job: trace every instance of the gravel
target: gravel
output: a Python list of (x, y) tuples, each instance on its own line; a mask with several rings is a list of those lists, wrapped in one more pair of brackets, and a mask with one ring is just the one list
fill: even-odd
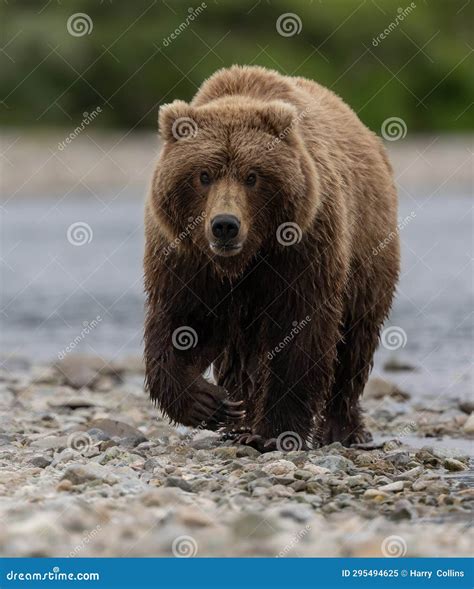
[(467, 440), (472, 437), (472, 415), (463, 399), (417, 401), (387, 382), (371, 382), (364, 409), (376, 441), (361, 447), (345, 448), (337, 443), (324, 448), (305, 451), (260, 453), (253, 449), (222, 441), (214, 433), (171, 427), (149, 402), (141, 386), (142, 368), (137, 359), (126, 359), (106, 370), (98, 358), (82, 357), (52, 366), (40, 366), (18, 359), (0, 374), (0, 553), (6, 556), (169, 556), (186, 549), (191, 556), (384, 556), (390, 538), (396, 536), (405, 556), (469, 556), (470, 547), (465, 528), (472, 515), (474, 491), (468, 484), (472, 477)]

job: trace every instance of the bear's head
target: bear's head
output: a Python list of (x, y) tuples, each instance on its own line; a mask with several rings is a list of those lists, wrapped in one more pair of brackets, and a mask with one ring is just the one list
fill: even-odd
[(318, 202), (317, 177), (314, 164), (304, 146), (300, 125), (304, 125), (304, 114), (298, 113), (294, 106), (279, 100), (264, 102), (235, 96), (217, 99), (203, 106), (195, 106), (179, 100), (161, 107), (159, 117), (160, 132), (164, 143), (153, 181), (151, 200), (152, 211), (166, 239), (175, 244), (178, 249), (192, 247), (211, 259), (219, 269), (230, 274), (238, 274), (261, 251), (285, 246), (285, 239), (296, 233), (295, 242), (301, 240), (305, 231), (313, 221)]

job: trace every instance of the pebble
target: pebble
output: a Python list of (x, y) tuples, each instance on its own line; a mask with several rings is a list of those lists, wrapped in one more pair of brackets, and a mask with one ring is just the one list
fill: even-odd
[(471, 413), (465, 422), (463, 426), (463, 429), (464, 433), (469, 434), (474, 434), (474, 413)]
[(395, 503), (393, 510), (390, 515), (390, 518), (395, 521), (399, 521), (407, 519), (414, 519), (416, 516), (416, 511), (410, 502), (406, 500), (400, 500)]
[(167, 477), (166, 481), (165, 482), (165, 486), (170, 487), (176, 487), (184, 491), (188, 492), (192, 492), (193, 488), (190, 483), (183, 479), (179, 477)]
[(453, 458), (448, 458), (444, 461), (443, 465), (447, 470), (452, 471), (462, 471), (466, 469), (467, 467), (464, 463), (460, 461)]
[(410, 469), (410, 470), (403, 472), (399, 474), (394, 477), (395, 480), (411, 480), (417, 478), (423, 474), (424, 470), (425, 469), (421, 466), (417, 466), (415, 467)]
[(379, 487), (379, 491), (386, 492), (398, 492), (403, 490), (404, 486), (404, 485), (403, 481), (396, 481)]
[(297, 469), (294, 463), (287, 460), (282, 459), (276, 461), (265, 464), (262, 467), (262, 471), (268, 474), (277, 475), (286, 475), (292, 473)]
[[(375, 441), (362, 447), (345, 448), (339, 443), (307, 451), (260, 453), (252, 448), (223, 441), (213, 432), (171, 427), (143, 393), (141, 363), (130, 369), (120, 363), (102, 371), (94, 361), (86, 368), (96, 372), (91, 383), (78, 392), (57, 369), (32, 365), (23, 375), (0, 372), (0, 397), (3, 385), (15, 398), (0, 414), (0, 516), (0, 552), (7, 556), (120, 556), (126, 547), (130, 557), (171, 555), (172, 542), (179, 536), (190, 536), (197, 543), (199, 556), (379, 556), (382, 539), (395, 534), (405, 538), (408, 556), (469, 556), (471, 548), (463, 528), (474, 503), (474, 492), (468, 488), (470, 474), (464, 432), (472, 408), (448, 397), (439, 402), (420, 396), (414, 401), (400, 396), (389, 382), (384, 390), (393, 392), (363, 401), (367, 423), (373, 432)], [(68, 441), (72, 433), (85, 437), (85, 446), (75, 449)], [(420, 446), (429, 438), (432, 445), (417, 449), (408, 446), (408, 439), (417, 438)], [(409, 438), (400, 436), (400, 427), (417, 423)], [(449, 445), (438, 436), (450, 436)], [(455, 449), (457, 437), (461, 450)]]
[(353, 462), (346, 458), (342, 456), (334, 455), (327, 455), (329, 456), (317, 457), (312, 459), (313, 464), (323, 468), (330, 472), (336, 472), (340, 471), (347, 472), (351, 472), (354, 470), (354, 466)]
[(68, 467), (63, 475), (63, 479), (67, 479), (74, 485), (79, 485), (93, 481), (97, 481), (109, 484), (115, 484), (119, 479), (115, 474), (105, 467), (96, 463), (90, 463), (86, 464), (75, 464)]
[(306, 469), (297, 469), (293, 472), (293, 477), (294, 475), (295, 479), (299, 479), (305, 481), (309, 480), (312, 476), (312, 472), (310, 470)]
[(39, 455), (32, 457), (28, 462), (34, 466), (41, 468), (45, 468), (51, 464), (53, 459), (49, 457), (44, 455)]
[(102, 371), (106, 369), (107, 364), (101, 359), (97, 357), (74, 354), (68, 356), (56, 363), (56, 368), (58, 372), (64, 379), (68, 385), (76, 389), (80, 389), (84, 387), (91, 387)]
[(364, 498), (378, 500), (383, 500), (389, 497), (390, 496), (387, 492), (383, 491), (380, 489), (376, 489), (370, 488), (372, 489), (367, 489), (364, 493)]
[(422, 491), (426, 489), (429, 485), (429, 481), (421, 479), (420, 479), (412, 483), (412, 490), (415, 491)]
[(439, 460), (433, 453), (433, 449), (428, 447), (424, 447), (414, 455), (419, 460), (424, 464), (427, 464), (432, 466), (436, 466), (439, 464)]
[(349, 488), (353, 488), (367, 485), (367, 481), (363, 475), (353, 475), (355, 476), (350, 476), (345, 479), (345, 483)]
[(369, 380), (364, 390), (363, 397), (369, 399), (381, 399), (385, 397), (389, 397), (401, 401), (405, 401), (411, 398), (409, 394), (399, 389), (395, 384), (378, 377), (371, 377)]
[(147, 439), (141, 431), (127, 423), (118, 420), (108, 419), (97, 419), (89, 424), (90, 430), (99, 430), (105, 434), (110, 438), (118, 438), (122, 440), (141, 440), (135, 443), (135, 446), (142, 442), (147, 441)]

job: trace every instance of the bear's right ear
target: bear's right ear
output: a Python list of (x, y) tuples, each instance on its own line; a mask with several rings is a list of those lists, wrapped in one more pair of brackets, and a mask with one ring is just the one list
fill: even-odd
[(265, 127), (275, 136), (283, 138), (290, 134), (298, 119), (298, 113), (295, 107), (281, 100), (274, 100), (269, 102), (266, 106), (260, 113), (261, 120)]
[(198, 126), (194, 117), (194, 110), (192, 106), (185, 102), (180, 100), (175, 100), (174, 102), (167, 104), (161, 106), (159, 110), (159, 132), (163, 140), (173, 142), (182, 139), (188, 139), (196, 136), (198, 130)]

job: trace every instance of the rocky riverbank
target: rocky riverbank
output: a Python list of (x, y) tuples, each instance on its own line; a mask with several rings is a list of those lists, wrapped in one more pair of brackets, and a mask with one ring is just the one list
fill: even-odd
[(110, 365), (97, 358), (68, 356), (56, 365), (35, 366), (20, 358), (8, 359), (0, 373), (0, 555), (7, 556), (427, 556), (467, 556), (472, 552), (466, 528), (472, 517), (473, 493), (468, 452), (474, 431), (473, 405), (463, 399), (414, 399), (385, 380), (373, 379), (367, 386), (364, 402), (368, 422), (376, 441), (366, 448), (344, 448), (338, 444), (311, 451), (259, 453), (254, 449), (220, 441), (214, 433), (170, 427), (144, 395), (141, 361), (131, 358)]

